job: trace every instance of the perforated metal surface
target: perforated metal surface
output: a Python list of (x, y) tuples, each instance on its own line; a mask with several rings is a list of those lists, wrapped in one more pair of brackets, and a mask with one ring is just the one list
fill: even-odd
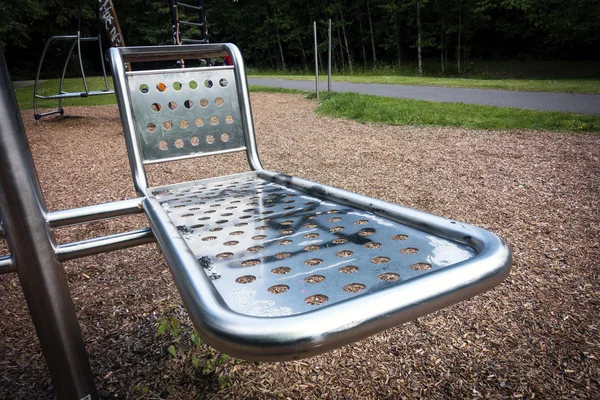
[(131, 106), (135, 122), (136, 135), (141, 146), (142, 154), (145, 163), (245, 149), (245, 142), (241, 123), (240, 110), (233, 67), (217, 67), (213, 68), (197, 68), (154, 71), (130, 72), (126, 74)]
[(475, 256), (473, 250), (467, 246), (425, 233), (364, 211), (315, 198), (302, 192), (252, 176), (234, 179), (210, 181), (192, 186), (180, 185), (151, 191), (174, 223), (199, 262), (198, 267), (205, 271), (231, 310), (247, 315), (274, 316), (298, 314), (318, 309), (353, 297), (371, 293), (440, 269)]

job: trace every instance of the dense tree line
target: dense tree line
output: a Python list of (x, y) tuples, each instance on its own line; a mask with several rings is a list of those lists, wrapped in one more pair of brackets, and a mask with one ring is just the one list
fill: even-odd
[[(210, 41), (231, 41), (240, 46), (250, 66), (283, 69), (309, 69), (314, 56), (312, 22), (317, 21), (320, 43), (318, 55), (323, 66), (326, 61), (327, 20), (331, 17), (333, 24), (334, 65), (336, 69), (350, 70), (385, 65), (401, 65), (409, 61), (421, 68), (423, 59), (429, 60), (429, 66), (435, 58), (438, 71), (449, 73), (464, 72), (471, 58), (585, 59), (597, 59), (600, 46), (600, 0), (331, 0), (327, 1), (311, 0), (206, 0)], [(78, 0), (22, 0), (18, 2), (5, 1), (0, 4), (0, 43), (5, 49), (13, 70), (22, 73), (34, 70), (45, 39), (50, 36), (74, 31)], [(168, 0), (114, 0), (127, 45), (171, 44)], [(89, 0), (84, 16), (83, 30), (87, 32), (95, 30), (94, 0)]]

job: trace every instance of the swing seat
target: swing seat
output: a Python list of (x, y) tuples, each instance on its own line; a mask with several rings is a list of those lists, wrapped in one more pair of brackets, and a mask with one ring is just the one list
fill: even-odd
[[(497, 236), (477, 227), (264, 169), (258, 159), (244, 68), (239, 50), (231, 44), (196, 45), (135, 48), (114, 48), (110, 49), (116, 91), (136, 190), (144, 197), (143, 207), (193, 323), (203, 339), (218, 350), (239, 358), (257, 361), (283, 361), (317, 355), (474, 296), (499, 284), (508, 275), (511, 263), (511, 252)], [(144, 164), (226, 153), (245, 150), (252, 172), (158, 187), (148, 187)], [(124, 62), (157, 61), (213, 57), (227, 54), (233, 59), (233, 66), (125, 72)]]

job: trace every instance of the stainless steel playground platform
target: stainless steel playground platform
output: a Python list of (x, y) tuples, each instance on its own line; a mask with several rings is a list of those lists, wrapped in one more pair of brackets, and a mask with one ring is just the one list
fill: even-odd
[[(203, 339), (220, 351), (243, 359), (269, 361), (297, 359), (319, 354), (473, 296), (497, 285), (509, 274), (511, 253), (499, 238), (483, 229), (305, 180), (263, 169), (259, 159), (242, 56), (235, 46), (228, 44), (110, 49), (113, 74), (137, 199), (50, 213), (46, 210), (6, 69), (0, 70), (0, 121), (0, 202), (11, 255), (0, 260), (0, 272), (17, 271), (54, 383), (60, 398), (95, 398), (93, 380), (61, 261), (157, 241), (166, 259), (189, 314)], [(147, 164), (234, 152), (246, 152), (250, 171), (246, 173), (158, 187), (149, 186), (145, 170)], [(53, 241), (52, 228), (144, 212), (151, 228), (59, 246)], [(214, 57), (228, 54), (234, 66), (126, 72), (125, 63)]]

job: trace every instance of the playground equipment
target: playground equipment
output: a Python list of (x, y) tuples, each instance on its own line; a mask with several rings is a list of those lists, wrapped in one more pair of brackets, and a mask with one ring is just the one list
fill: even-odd
[[(0, 52), (0, 207), (4, 219), (11, 255), (0, 259), (0, 273), (17, 271), (59, 398), (96, 398), (91, 371), (61, 261), (157, 241), (195, 326), (205, 341), (220, 351), (243, 359), (265, 361), (298, 359), (319, 354), (476, 295), (499, 284), (510, 271), (511, 256), (508, 247), (495, 235), (473, 226), (264, 169), (259, 159), (242, 56), (231, 43), (175, 46), (110, 48), (111, 64), (134, 184), (139, 198), (57, 212), (47, 212), (4, 61)], [(145, 165), (204, 156), (213, 156), (241, 150), (247, 154), (250, 172), (152, 188), (146, 179)], [(55, 244), (51, 229), (143, 212), (152, 227), (60, 246)], [(205, 58), (229, 55), (234, 65), (230, 66), (127, 72), (125, 63)]]
[[(63, 35), (50, 37), (46, 42), (43, 49), (38, 66), (34, 87), (34, 116), (37, 121), (46, 116), (57, 114), (64, 115), (64, 110), (62, 106), (63, 99), (78, 97), (85, 97), (103, 95), (114, 94), (114, 90), (110, 90), (105, 64), (104, 66), (100, 25), (102, 25), (108, 36), (111, 46), (116, 47), (120, 47), (125, 46), (125, 44), (115, 11), (111, 0), (95, 0), (96, 17), (98, 25), (98, 32), (97, 36), (85, 37), (81, 35), (81, 23), (82, 11), (85, 0), (80, 0), (77, 17), (77, 33), (73, 35)], [(43, 64), (48, 48), (55, 41), (73, 41), (67, 53), (59, 85), (58, 93), (50, 95), (42, 95), (38, 93), (41, 73)], [(88, 84), (83, 64), (81, 52), (81, 46), (82, 42), (97, 42), (103, 72), (104, 84), (105, 88), (101, 90), (90, 90)], [(77, 46), (77, 55), (83, 83), (83, 91), (69, 92), (63, 90), (65, 77), (68, 65), (75, 48)], [(38, 113), (38, 99), (47, 100), (57, 99), (58, 104), (57, 109), (42, 113)]]
[[(173, 40), (173, 44), (178, 45), (187, 44), (203, 44), (208, 42), (208, 37), (205, 11), (204, 0), (197, 0), (197, 4), (189, 4), (173, 0), (169, 0), (170, 12), (172, 26)], [(194, 34), (193, 29), (195, 28), (200, 32)], [(185, 26), (191, 28), (186, 30)]]

